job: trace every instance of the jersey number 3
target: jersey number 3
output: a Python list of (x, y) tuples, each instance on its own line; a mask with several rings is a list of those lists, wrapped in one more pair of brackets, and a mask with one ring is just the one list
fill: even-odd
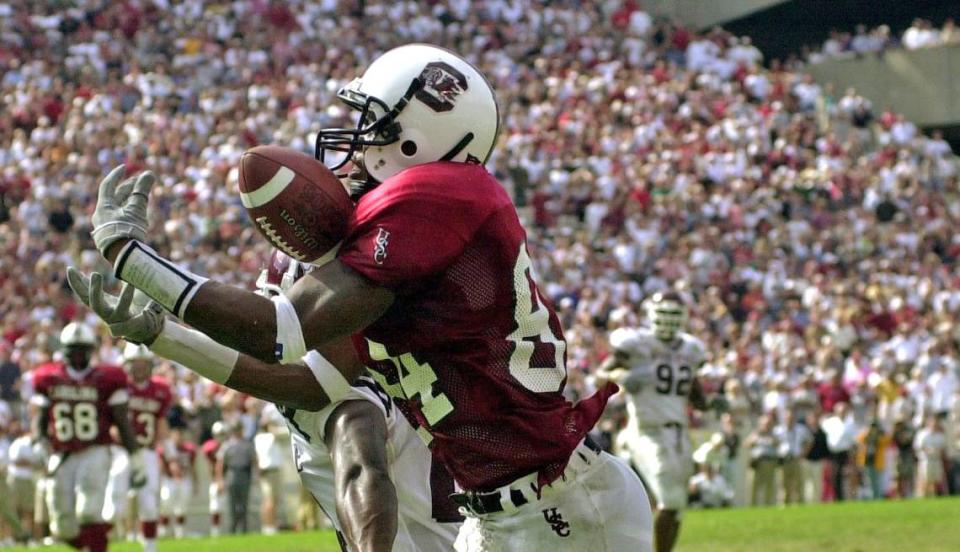
[(515, 345), (510, 357), (509, 364), (510, 374), (527, 389), (536, 392), (556, 392), (560, 390), (566, 377), (565, 366), (565, 352), (566, 344), (562, 337), (555, 334), (550, 325), (550, 312), (543, 304), (537, 288), (535, 274), (525, 243), (521, 243), (513, 273), (515, 298), (514, 319), (517, 325), (516, 329), (506, 337)]

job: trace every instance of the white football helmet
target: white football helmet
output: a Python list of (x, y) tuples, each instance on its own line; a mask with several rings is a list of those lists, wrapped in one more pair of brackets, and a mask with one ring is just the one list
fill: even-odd
[(227, 428), (225, 423), (221, 421), (217, 421), (212, 425), (211, 429), (211, 433), (214, 438), (218, 440), (222, 440), (226, 437), (227, 433)]
[(96, 337), (94, 331), (88, 325), (78, 322), (71, 322), (64, 327), (60, 334), (60, 340), (61, 346), (65, 349), (71, 347), (87, 347), (92, 348), (96, 347)]
[(135, 361), (151, 361), (154, 359), (154, 355), (147, 346), (141, 344), (127, 343), (123, 351), (122, 357), (124, 363), (127, 363)]
[(681, 297), (676, 292), (656, 292), (647, 302), (647, 314), (656, 337), (663, 341), (669, 342), (675, 339), (686, 323), (688, 315), (687, 309)]
[[(428, 44), (409, 44), (388, 51), (375, 60), (361, 77), (355, 79), (338, 92), (338, 97), (353, 109), (360, 112), (356, 128), (330, 128), (319, 131), (316, 142), (316, 158), (322, 161), (327, 160), (332, 170), (340, 169), (359, 152), (363, 152), (363, 165), (368, 176), (379, 183), (408, 167), (441, 160), (482, 164), (487, 160), (494, 146), (499, 129), (499, 114), (494, 91), (483, 75), (468, 62), (448, 50)], [(328, 152), (339, 152), (345, 156), (331, 162)]]

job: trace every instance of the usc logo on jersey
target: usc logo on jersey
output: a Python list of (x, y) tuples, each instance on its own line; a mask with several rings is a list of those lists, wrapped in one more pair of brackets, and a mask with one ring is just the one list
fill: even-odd
[(387, 255), (386, 249), (389, 243), (390, 232), (382, 227), (378, 229), (378, 233), (374, 241), (374, 247), (373, 256), (374, 260), (378, 265), (382, 265)]

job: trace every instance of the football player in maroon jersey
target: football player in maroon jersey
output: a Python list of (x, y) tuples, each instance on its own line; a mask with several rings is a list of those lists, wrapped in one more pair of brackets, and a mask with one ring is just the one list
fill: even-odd
[[(358, 352), (463, 491), (455, 497), (469, 517), (458, 537), (457, 549), (583, 550), (594, 547), (644, 551), (652, 549), (652, 520), (646, 494), (638, 478), (622, 461), (600, 451), (584, 438), (617, 388), (611, 384), (576, 405), (564, 399), (566, 345), (558, 318), (541, 294), (518, 216), (502, 185), (482, 167), (495, 143), (500, 120), (492, 87), (473, 66), (448, 50), (417, 43), (386, 52), (338, 95), (360, 113), (356, 129), (323, 129), (316, 140), (319, 159), (338, 151), (341, 157), (334, 170), (353, 160), (352, 185), (359, 199), (336, 257), (293, 285), (289, 295), (268, 300), (249, 291), (208, 280), (164, 260), (146, 246), (146, 200), (154, 177), (149, 172), (117, 186), (123, 171), (118, 167), (102, 182), (94, 222), (93, 240), (128, 286), (118, 298), (103, 294), (100, 274), (86, 278), (73, 269), (68, 276), (76, 293), (110, 324), (112, 333), (149, 345), (158, 354), (205, 367), (201, 375), (263, 399), (298, 409), (316, 410), (342, 398), (360, 371), (347, 359)], [(276, 363), (291, 352), (317, 351), (308, 365)], [(134, 286), (156, 302), (145, 307), (130, 308)], [(188, 322), (193, 331), (164, 316), (163, 309)]]
[(130, 379), (128, 389), (130, 395), (129, 408), (132, 423), (138, 443), (141, 447), (147, 483), (136, 492), (138, 518), (140, 522), (141, 538), (145, 552), (155, 552), (158, 527), (161, 462), (155, 446), (166, 438), (168, 431), (166, 415), (173, 399), (172, 392), (168, 383), (163, 378), (152, 375), (154, 360), (154, 356), (145, 346), (128, 343), (123, 352), (123, 362)]
[(217, 454), (221, 445), (227, 438), (226, 426), (221, 420), (213, 424), (211, 428), (211, 437), (202, 444), (201, 451), (206, 458), (208, 467), (210, 484), (208, 490), (210, 520), (210, 536), (216, 537), (220, 535), (221, 507), (225, 500), (222, 490), (216, 481), (216, 472)]
[(135, 488), (143, 484), (143, 462), (128, 415), (127, 405), (129, 400), (126, 375), (119, 367), (89, 364), (96, 342), (93, 330), (84, 324), (75, 322), (65, 326), (60, 335), (65, 362), (53, 362), (38, 367), (34, 379), (36, 394), (32, 400), (41, 409), (34, 428), (35, 435), (48, 441), (53, 452), (47, 470), (52, 482), (47, 488), (46, 502), (50, 511), (52, 533), (76, 548), (97, 552), (105, 551), (114, 510), (108, 499), (108, 479), (112, 464), (110, 427), (116, 425), (123, 445), (130, 454), (131, 483)]
[(160, 493), (161, 503), (161, 530), (167, 536), (171, 535), (169, 529), (172, 520), (173, 527), (172, 536), (179, 539), (184, 537), (185, 531), (186, 514), (190, 500), (197, 489), (196, 457), (197, 453), (196, 445), (184, 439), (182, 432), (178, 427), (170, 430), (168, 439), (157, 447), (162, 474)]

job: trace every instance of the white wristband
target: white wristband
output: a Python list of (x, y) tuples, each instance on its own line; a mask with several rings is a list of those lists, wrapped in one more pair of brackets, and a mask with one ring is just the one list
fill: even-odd
[(182, 319), (188, 305), (199, 289), (208, 279), (194, 274), (178, 267), (158, 255), (154, 250), (135, 240), (131, 240), (122, 249), (115, 262), (114, 271), (116, 276), (145, 293), (168, 311)]
[(350, 384), (343, 376), (339, 370), (319, 353), (315, 351), (309, 351), (302, 359), (305, 364), (309, 367), (319, 384), (326, 394), (331, 404), (339, 402), (343, 400), (351, 390)]
[(275, 304), (277, 333), (275, 344), (275, 356), (281, 363), (292, 363), (301, 359), (306, 352), (306, 348), (301, 326), (298, 315), (289, 299), (284, 294), (274, 296), (271, 300)]
[(185, 327), (168, 318), (165, 323), (162, 331), (150, 346), (150, 350), (163, 357), (183, 365), (200, 375), (222, 385), (230, 378), (239, 357), (239, 352), (222, 345), (202, 333)]

